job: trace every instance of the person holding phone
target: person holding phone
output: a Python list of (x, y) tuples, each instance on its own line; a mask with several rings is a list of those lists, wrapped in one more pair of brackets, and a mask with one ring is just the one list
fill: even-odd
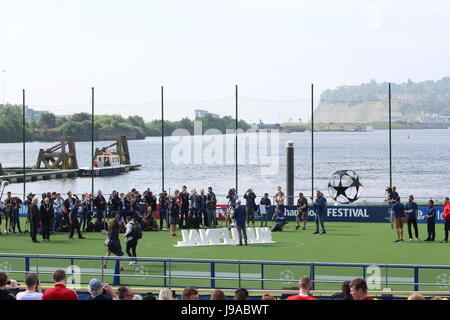
[(32, 273), (30, 273), (26, 276), (25, 283), (25, 284), (27, 288), (24, 292), (19, 292), (16, 296), (16, 300), (42, 300), (43, 295), (41, 286), (38, 278), (36, 274)]

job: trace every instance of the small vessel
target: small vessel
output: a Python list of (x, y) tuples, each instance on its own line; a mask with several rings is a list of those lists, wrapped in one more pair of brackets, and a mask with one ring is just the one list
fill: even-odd
[[(93, 162), (94, 164), (93, 176), (110, 176), (123, 174), (129, 171), (130, 165), (121, 165), (120, 160), (120, 155), (114, 154), (107, 152), (103, 152), (96, 155)], [(80, 168), (80, 176), (92, 176), (92, 171), (90, 167), (88, 168)]]

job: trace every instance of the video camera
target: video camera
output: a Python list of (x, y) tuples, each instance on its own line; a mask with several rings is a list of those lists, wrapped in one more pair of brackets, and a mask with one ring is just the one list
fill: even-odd
[(386, 197), (385, 202), (389, 202), (390, 199), (391, 201), (392, 197), (393, 191), (392, 187), (387, 187), (385, 191), (386, 195)]

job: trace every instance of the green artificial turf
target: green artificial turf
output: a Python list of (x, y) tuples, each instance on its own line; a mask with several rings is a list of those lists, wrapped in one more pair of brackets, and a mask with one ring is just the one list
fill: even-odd
[[(450, 244), (438, 243), (443, 237), (443, 225), (437, 224), (437, 237), (435, 242), (418, 241), (399, 243), (392, 242), (395, 238), (394, 232), (387, 223), (326, 223), (328, 235), (312, 235), (313, 224), (309, 224), (307, 231), (295, 230), (295, 223), (290, 222), (282, 232), (272, 234), (276, 244), (261, 244), (245, 246), (186, 247), (182, 248), (174, 247), (177, 240), (181, 240), (180, 231), (177, 239), (169, 238), (169, 231), (144, 232), (138, 246), (138, 255), (142, 257), (209, 259), (311, 262), (428, 265), (450, 265)], [(215, 286), (233, 288), (240, 287), (274, 289), (294, 286), (300, 276), (310, 274), (309, 266), (264, 266), (265, 282), (252, 280), (261, 278), (262, 270), (260, 264), (215, 264), (216, 279)], [(85, 233), (86, 240), (68, 239), (68, 234), (53, 234), (50, 242), (32, 243), (29, 239), (29, 235), (4, 235), (0, 237), (0, 253), (10, 254), (18, 253), (35, 254), (88, 255), (103, 256), (106, 252), (104, 244), (105, 236), (99, 233)], [(185, 279), (179, 278), (163, 279), (164, 264), (160, 262), (142, 262), (138, 267), (130, 267), (125, 263), (126, 271), (122, 273), (121, 283), (151, 286), (182, 286), (194, 284), (199, 287), (209, 287), (212, 282), (208, 279)], [(109, 262), (108, 270), (101, 271), (100, 261), (39, 259), (39, 262), (33, 259), (29, 261), (31, 269), (39, 267), (43, 277), (50, 279), (52, 268), (62, 268), (74, 264), (92, 274), (83, 276), (83, 282), (95, 276), (101, 277), (106, 281), (112, 283), (112, 276), (107, 274), (114, 270), (114, 261)], [(331, 280), (335, 283), (318, 283), (316, 289), (337, 289), (344, 278), (363, 276), (363, 269), (352, 267), (341, 268), (324, 266), (315, 268), (315, 276), (322, 276), (322, 280)], [(170, 271), (172, 276), (200, 277), (211, 272), (211, 264), (171, 262), (166, 264), (166, 276)], [(450, 273), (445, 270), (420, 270), (420, 282), (433, 283), (443, 283), (442, 286), (423, 286), (420, 290), (447, 290), (446, 282), (450, 277)], [(0, 270), (6, 263), (15, 271), (25, 271), (24, 259), (0, 257)], [(395, 278), (413, 278), (413, 269), (388, 269), (388, 276)], [(426, 225), (419, 224), (420, 239), (426, 239)], [(389, 285), (393, 288), (411, 290), (413, 286), (397, 285)], [(386, 269), (381, 269), (382, 279), (386, 274)], [(237, 276), (240, 271), (243, 275), (240, 281)], [(150, 275), (154, 278), (146, 278), (142, 275)], [(220, 277), (233, 278), (220, 280)], [(405, 232), (405, 240), (409, 240)]]

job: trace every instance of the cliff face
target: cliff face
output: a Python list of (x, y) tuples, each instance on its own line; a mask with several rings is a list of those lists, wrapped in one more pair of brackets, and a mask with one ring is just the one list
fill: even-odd
[[(372, 101), (364, 102), (353, 105), (349, 105), (341, 103), (321, 102), (318, 107), (314, 112), (315, 123), (347, 123), (370, 122), (387, 122), (389, 118), (388, 105), (386, 102)], [(409, 121), (420, 121), (419, 111), (414, 111), (406, 113), (401, 111), (401, 107), (398, 103), (392, 102), (392, 120), (394, 121), (398, 120)]]

